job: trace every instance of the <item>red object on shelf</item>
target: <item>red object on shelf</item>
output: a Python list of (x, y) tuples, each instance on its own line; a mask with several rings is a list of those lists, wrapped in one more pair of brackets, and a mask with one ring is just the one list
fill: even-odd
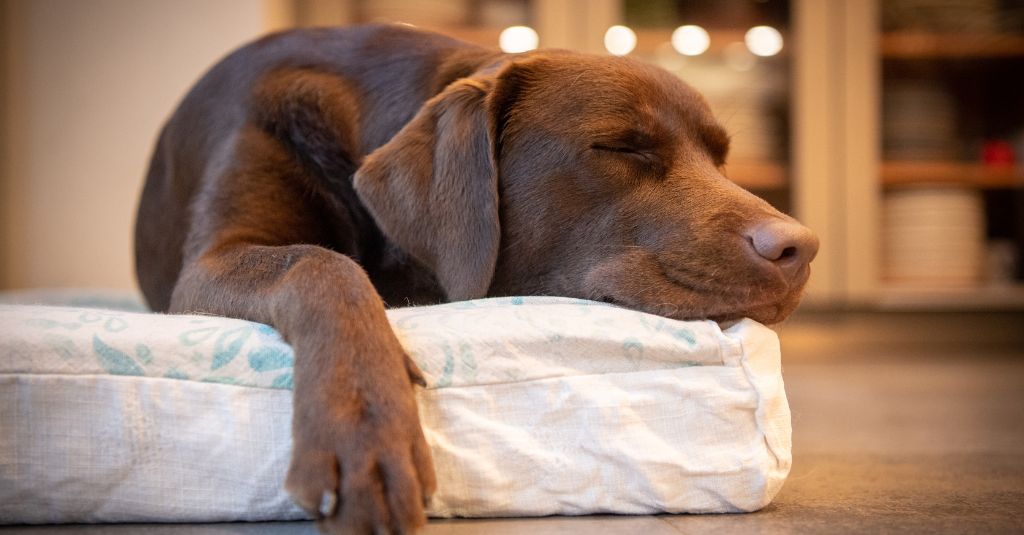
[(985, 165), (989, 167), (1012, 167), (1015, 163), (1015, 156), (1013, 148), (1007, 141), (1001, 140), (993, 140), (985, 142), (982, 153), (982, 160)]

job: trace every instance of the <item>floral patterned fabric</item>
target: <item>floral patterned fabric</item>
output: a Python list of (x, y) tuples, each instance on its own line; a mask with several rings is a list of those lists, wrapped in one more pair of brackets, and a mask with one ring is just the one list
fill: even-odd
[[(680, 322), (604, 304), (565, 298), (509, 297), (387, 311), (389, 321), (408, 352), (426, 374), (429, 387), (417, 390), (421, 422), (437, 468), (438, 488), (428, 511), (431, 516), (529, 516), (600, 513), (642, 514), (755, 511), (769, 503), (782, 486), (791, 465), (790, 416), (782, 379), (778, 341), (772, 330), (746, 319), (724, 329), (710, 321)], [(149, 314), (131, 296), (108, 297), (78, 293), (69, 295), (28, 293), (0, 298), (32, 305), (0, 304), (0, 523), (87, 522), (191, 522), (285, 520), (305, 517), (281, 488), (289, 461), (293, 353), (277, 332), (265, 325), (222, 317)]]

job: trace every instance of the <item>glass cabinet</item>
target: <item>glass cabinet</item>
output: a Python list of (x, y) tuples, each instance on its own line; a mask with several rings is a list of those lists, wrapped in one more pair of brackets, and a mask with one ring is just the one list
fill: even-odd
[(1024, 174), (1021, 167), (1024, 159), (1024, 2), (996, 0), (889, 0), (879, 3), (878, 34), (880, 85), (880, 200), (881, 280), (884, 298), (899, 300), (968, 305), (999, 304), (1012, 305), (1024, 301), (1024, 266), (1020, 260), (1024, 245)]

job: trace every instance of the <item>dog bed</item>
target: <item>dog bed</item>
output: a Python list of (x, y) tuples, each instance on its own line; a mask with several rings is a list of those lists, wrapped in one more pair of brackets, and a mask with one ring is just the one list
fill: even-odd
[[(428, 511), (432, 517), (736, 512), (755, 511), (769, 503), (781, 487), (791, 465), (790, 416), (782, 381), (778, 340), (771, 330), (748, 319), (723, 329), (711, 321), (680, 322), (604, 304), (563, 298), (514, 297), (388, 310), (388, 316), (404, 346), (426, 374), (430, 386), (417, 392), (421, 417), (437, 468), (438, 490)], [(305, 517), (281, 488), (289, 458), (293, 352), (271, 327), (221, 317), (160, 315), (99, 308), (0, 304), (0, 523), (115, 522), (191, 522), (300, 519)], [(77, 305), (105, 305), (102, 300), (77, 298)]]

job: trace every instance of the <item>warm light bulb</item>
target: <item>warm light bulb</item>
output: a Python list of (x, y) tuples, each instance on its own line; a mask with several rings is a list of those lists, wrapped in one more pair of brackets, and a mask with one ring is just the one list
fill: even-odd
[(608, 52), (617, 56), (623, 56), (628, 54), (635, 48), (637, 41), (637, 37), (634, 31), (628, 27), (620, 25), (615, 25), (608, 29), (604, 37), (604, 43)]
[(747, 31), (745, 35), (745, 42), (749, 51), (755, 55), (764, 57), (773, 56), (779, 53), (783, 47), (783, 39), (779, 31), (772, 27), (768, 26), (756, 26)]
[(697, 56), (707, 51), (710, 45), (710, 37), (707, 31), (700, 26), (692, 25), (686, 25), (676, 28), (671, 37), (671, 42), (674, 49), (681, 54), (689, 56)]
[(499, 46), (501, 50), (507, 53), (517, 53), (529, 51), (537, 48), (539, 41), (539, 36), (535, 30), (527, 26), (512, 26), (504, 29), (500, 34), (499, 39)]

